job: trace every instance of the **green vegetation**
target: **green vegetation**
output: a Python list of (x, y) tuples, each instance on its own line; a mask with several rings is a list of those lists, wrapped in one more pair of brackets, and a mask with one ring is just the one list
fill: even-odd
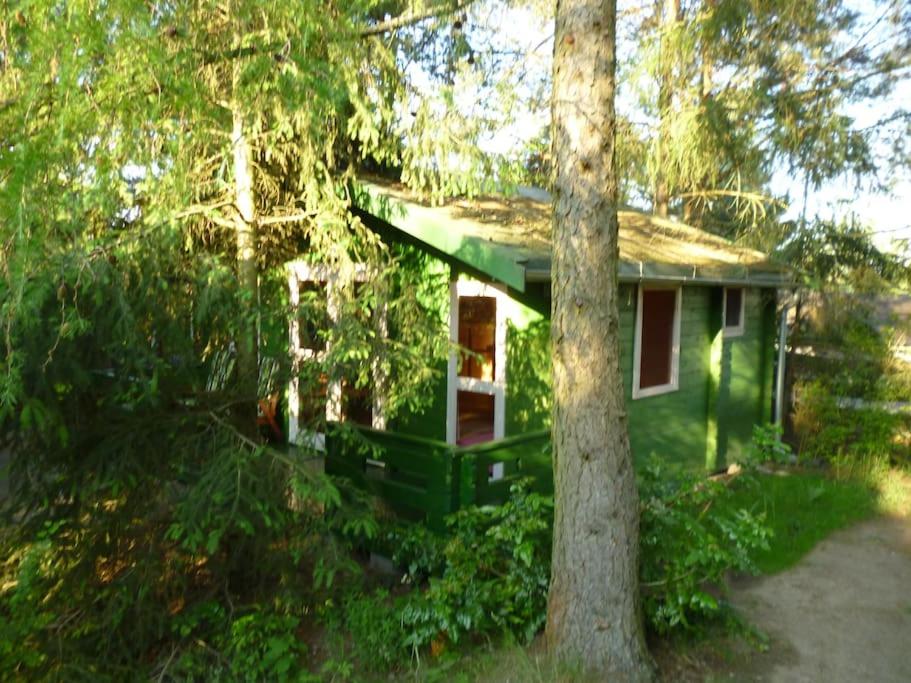
[(602, 680), (595, 676), (586, 677), (579, 666), (558, 661), (547, 653), (542, 641), (538, 641), (527, 648), (507, 641), (480, 645), (471, 651), (470, 656), (454, 657), (434, 662), (418, 672), (412, 672), (401, 677), (402, 683), (406, 681), (419, 681), (426, 683), (553, 683), (570, 681), (581, 683), (598, 683)]
[[(300, 3), (35, 0), (4, 5), (0, 28), (0, 449), (13, 448), (8, 497), (0, 510), (0, 678), (17, 680), (346, 679), (458, 655), (462, 648), (503, 638), (525, 644), (542, 628), (549, 567), (551, 502), (520, 490), (504, 507), (468, 509), (451, 519), (447, 538), (388, 521), (363, 495), (308, 469), (307, 454), (270, 447), (255, 429), (257, 355), (277, 362), (276, 385), (298, 377), (302, 395), (319, 395), (327, 376), (356, 393), (380, 378), (388, 420), (433, 404), (432, 385), (444, 375), (450, 345), (444, 312), (432, 293), (450, 277), (415, 250), (387, 245), (350, 210), (349, 182), (365, 172), (386, 174), (434, 197), (464, 195), (548, 176), (544, 141), (490, 155), (481, 146), (537, 104), (548, 107), (546, 76), (518, 72), (525, 57), (497, 23), (514, 0), (325, 0)], [(620, 125), (627, 199), (649, 195), (662, 175), (672, 211), (731, 235), (744, 226), (757, 229), (778, 216), (750, 198), (765, 190), (776, 159), (784, 159), (813, 186), (848, 169), (862, 173), (874, 165), (885, 129), (857, 124), (838, 109), (845, 101), (874, 99), (889, 91), (908, 64), (907, 46), (891, 39), (906, 34), (911, 14), (897, 11), (876, 55), (862, 44), (839, 59), (856, 19), (837, 1), (720, 2), (692, 3), (667, 32), (642, 13), (642, 42), (626, 54), (654, 81), (661, 33), (680, 43), (678, 90), (656, 108), (651, 85), (634, 88), (646, 121), (680, 121), (665, 142), (667, 164), (655, 164), (658, 132)], [(795, 418), (802, 458), (827, 461), (833, 474), (743, 477), (726, 487), (662, 470), (643, 473), (643, 602), (654, 631), (695, 630), (724, 610), (713, 589), (728, 571), (786, 566), (831, 529), (879, 509), (908, 505), (885, 472), (908, 455), (907, 424), (881, 413), (848, 411), (833, 400), (856, 390), (870, 400), (907, 398), (909, 382), (884, 373), (884, 343), (859, 344), (871, 326), (832, 320), (847, 346), (863, 348), (870, 361), (824, 385), (805, 384)], [(869, 250), (869, 235), (851, 226), (812, 224), (754, 231), (795, 249), (781, 252), (814, 282), (907, 281), (907, 263)], [(328, 299), (305, 293), (301, 307), (292, 307), (283, 266), (302, 254), (343, 274), (332, 328), (318, 333), (326, 359), (293, 368), (287, 357), (288, 320), (328, 315)], [(537, 321), (506, 360), (520, 377), (547, 367), (548, 326)], [(546, 423), (550, 404), (546, 383), (537, 383), (507, 418), (524, 427)], [(504, 663), (522, 680), (544, 680), (558, 669), (520, 654)], [(364, 566), (371, 548), (388, 554), (406, 577), (384, 583)], [(355, 286), (356, 264), (381, 274)], [(756, 71), (762, 88), (736, 79)], [(234, 353), (236, 365), (222, 373), (216, 366)], [(318, 409), (309, 427), (326, 426)], [(889, 125), (908, 120), (899, 110)]]
[[(439, 538), (419, 526), (387, 526), (361, 541), (364, 547), (388, 553), (403, 575), (397, 586), (374, 588), (368, 580), (349, 583), (349, 593), (320, 612), (334, 661), (351, 661), (356, 670), (379, 672), (413, 665), (426, 666), (429, 655), (435, 669), (442, 662), (456, 662), (485, 642), (529, 644), (543, 628), (550, 567), (552, 503), (548, 498), (516, 486), (505, 505), (464, 509), (448, 518), (448, 535)], [(642, 476), (642, 594), (647, 623), (657, 633), (698, 630), (727, 613), (717, 597), (728, 571), (756, 571), (752, 558), (759, 549), (768, 548), (769, 532), (761, 516), (740, 508), (733, 487), (653, 464)], [(745, 485), (746, 475), (737, 484)]]
[(838, 480), (817, 472), (795, 471), (783, 471), (775, 474), (758, 474), (754, 485), (738, 488), (735, 494), (737, 504), (743, 508), (764, 517), (772, 532), (768, 547), (757, 552), (755, 556), (756, 565), (762, 573), (774, 573), (790, 567), (802, 558), (818, 542), (834, 531), (871, 516), (877, 511), (876, 492), (864, 483), (853, 480)]

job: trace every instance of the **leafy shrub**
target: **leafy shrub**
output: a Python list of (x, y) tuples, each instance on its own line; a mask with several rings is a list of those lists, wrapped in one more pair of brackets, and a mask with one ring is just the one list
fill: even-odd
[(380, 671), (393, 668), (403, 661), (407, 661), (409, 653), (405, 632), (402, 623), (402, 614), (410, 597), (391, 598), (387, 590), (380, 589), (370, 594), (355, 593), (346, 598), (341, 607), (344, 630), (348, 637), (348, 648), (351, 659), (359, 664), (361, 669), (369, 671)]
[[(44, 596), (44, 586), (41, 567), (48, 560), (49, 541), (42, 539), (6, 559), (5, 571), (0, 573), (0, 671), (6, 676), (28, 678), (28, 673), (42, 666), (47, 656), (34, 645), (56, 616), (41, 603)], [(12, 579), (4, 584), (4, 575)], [(9, 572), (13, 565), (16, 571)]]
[(233, 680), (255, 680), (286, 681), (297, 675), (299, 658), (304, 654), (305, 649), (295, 635), (299, 622), (296, 617), (260, 611), (256, 611), (233, 621), (224, 650), (229, 663), (229, 671)]
[(818, 379), (801, 385), (796, 392), (799, 396), (793, 419), (795, 432), (798, 438), (800, 456), (805, 459), (842, 460), (846, 457), (857, 459), (901, 457), (896, 438), (906, 417), (873, 408), (857, 408), (840, 405), (837, 396), (828, 384)]
[(446, 564), (445, 549), (445, 540), (425, 527), (418, 525), (403, 525), (399, 524), (391, 527), (383, 536), (383, 542), (379, 549), (387, 554), (396, 566), (406, 570), (406, 581), (417, 582), (442, 573)]
[(769, 462), (781, 465), (790, 463), (794, 457), (791, 447), (782, 440), (783, 431), (780, 425), (772, 424), (765, 425), (754, 425), (752, 435), (752, 441), (748, 452), (750, 463), (765, 463)]
[[(198, 450), (201, 474), (154, 490), (144, 479), (145, 486), (111, 491), (109, 483), (83, 487), (78, 496), (58, 503), (60, 510), (33, 511), (0, 538), (0, 648), (0, 674), (29, 679), (87, 678), (100, 681), (186, 672), (185, 679), (218, 670), (231, 680), (238, 671), (256, 671), (255, 679), (279, 680), (294, 669), (301, 651), (294, 632), (305, 609), (323, 599), (324, 589), (314, 585), (316, 547), (326, 576), (351, 566), (350, 549), (331, 529), (336, 523), (337, 491), (321, 478), (302, 472), (292, 478), (309, 504), (296, 511), (288, 507), (285, 489), (267, 490), (268, 486), (287, 477), (287, 467), (264, 452), (245, 452), (227, 436), (209, 434), (210, 451)], [(182, 488), (178, 502), (168, 503), (172, 486)], [(248, 605), (275, 605), (252, 610)]]
[[(693, 627), (698, 620), (718, 615), (721, 606), (715, 593), (723, 588), (725, 575), (728, 571), (756, 572), (752, 556), (759, 550), (768, 548), (771, 533), (762, 515), (757, 516), (737, 506), (731, 489), (723, 483), (692, 474), (686, 474), (654, 462), (642, 470), (639, 483), (641, 506), (640, 533), (641, 559), (640, 574), (643, 605), (648, 624), (660, 633)], [(743, 475), (736, 480), (737, 487), (751, 484)]]
[[(545, 625), (551, 549), (552, 500), (515, 485), (507, 502), (501, 506), (467, 508), (448, 518), (449, 537), (442, 539), (419, 527), (394, 527), (379, 534), (378, 541), (387, 552), (397, 542), (402, 543), (392, 554), (405, 572), (404, 582), (416, 587), (395, 598), (385, 589), (372, 593), (356, 592), (343, 601), (340, 611), (330, 607), (323, 618), (332, 631), (347, 634), (347, 654), (366, 669), (392, 668), (429, 650), (434, 653), (478, 638), (506, 636), (525, 643)], [(645, 614), (649, 625), (658, 632), (692, 628), (722, 611), (718, 596), (728, 571), (755, 571), (752, 555), (767, 547), (771, 533), (763, 518), (738, 507), (733, 488), (754, 484), (748, 475), (741, 475), (731, 486), (653, 463), (642, 472), (640, 480), (641, 516), (641, 584)], [(769, 449), (764, 433), (756, 449)]]
[(291, 681), (306, 680), (306, 675), (301, 672), (300, 660), (307, 650), (295, 634), (300, 622), (297, 617), (272, 610), (259, 608), (233, 619), (218, 602), (206, 601), (179, 615), (172, 623), (176, 634), (184, 644), (183, 648), (175, 646), (171, 660), (164, 662), (156, 672), (160, 680), (167, 674), (173, 680)]
[(408, 641), (413, 648), (419, 648), (440, 637), (456, 643), (469, 634), (509, 634), (526, 643), (544, 625), (550, 563), (552, 511), (552, 499), (529, 492), (522, 486), (512, 486), (510, 499), (501, 506), (475, 507), (459, 511), (447, 520), (451, 536), (444, 549), (445, 567), (440, 578), (431, 578), (429, 588), (421, 599), (410, 605), (403, 615), (404, 623), (411, 631)]
[(369, 593), (357, 590), (343, 600), (339, 611), (330, 605), (323, 613), (324, 624), (337, 635), (345, 634), (343, 647), (350, 658), (367, 670), (393, 668), (428, 649), (438, 651), (449, 643), (459, 644), (469, 637), (509, 635), (526, 642), (543, 627), (549, 578), (552, 510), (551, 499), (515, 486), (508, 501), (500, 506), (467, 508), (454, 514), (447, 520), (450, 534), (444, 539), (418, 526), (406, 527), (395, 525), (378, 536), (375, 547), (392, 555), (395, 562), (405, 570), (404, 583), (413, 587), (408, 593), (394, 598), (385, 588)]

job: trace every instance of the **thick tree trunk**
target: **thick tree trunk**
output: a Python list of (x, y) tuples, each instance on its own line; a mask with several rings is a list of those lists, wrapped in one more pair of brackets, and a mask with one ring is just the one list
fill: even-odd
[(668, 215), (670, 191), (667, 176), (668, 150), (670, 133), (670, 120), (672, 115), (674, 60), (671, 38), (675, 24), (679, 21), (681, 12), (680, 0), (664, 0), (663, 6), (659, 6), (662, 12), (659, 63), (659, 86), (658, 105), (660, 121), (657, 142), (654, 211), (657, 215), (664, 217)]
[(242, 318), (242, 329), (238, 332), (236, 341), (238, 394), (242, 397), (236, 412), (240, 430), (249, 435), (256, 435), (256, 398), (258, 375), (258, 359), (255, 306), (257, 302), (258, 272), (256, 257), (256, 233), (250, 146), (245, 133), (243, 115), (237, 106), (233, 111), (232, 139), (236, 214), (235, 223), (237, 270), (239, 289), (249, 314)]
[(552, 575), (548, 604), (547, 640), (559, 658), (577, 662), (614, 680), (649, 680), (651, 676), (638, 597), (638, 499), (629, 444), (620, 365), (617, 297), (618, 237), (614, 114), (616, 1), (560, 0), (557, 7), (553, 92), (555, 188), (552, 341), (554, 373), (554, 419), (553, 423), (555, 510)]

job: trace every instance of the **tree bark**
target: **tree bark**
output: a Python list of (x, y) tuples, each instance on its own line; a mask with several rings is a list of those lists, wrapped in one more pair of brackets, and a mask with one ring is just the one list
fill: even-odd
[(554, 375), (554, 414), (553, 425), (555, 509), (552, 574), (548, 603), (547, 641), (558, 658), (574, 662), (611, 680), (650, 681), (652, 672), (644, 640), (638, 589), (639, 507), (629, 442), (619, 355), (617, 181), (615, 155), (616, 0), (560, 0), (557, 5), (553, 90), (555, 184), (552, 343)]
[(240, 431), (249, 436), (256, 436), (256, 406), (258, 374), (258, 356), (256, 326), (256, 311), (258, 280), (258, 269), (256, 257), (256, 232), (250, 145), (245, 133), (243, 115), (238, 105), (232, 111), (232, 139), (236, 213), (235, 224), (236, 252), (238, 285), (241, 297), (250, 314), (241, 318), (241, 326), (236, 339), (238, 393), (241, 399), (235, 410)]
[(681, 9), (680, 0), (664, 0), (662, 8), (659, 62), (659, 85), (658, 106), (660, 119), (656, 155), (656, 169), (654, 207), (655, 214), (664, 217), (668, 216), (670, 191), (666, 173), (667, 151), (669, 143), (671, 110), (673, 102), (673, 55), (671, 35), (676, 22), (680, 19)]

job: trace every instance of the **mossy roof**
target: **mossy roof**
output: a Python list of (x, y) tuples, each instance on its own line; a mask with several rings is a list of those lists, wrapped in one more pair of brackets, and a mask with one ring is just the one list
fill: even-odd
[[(534, 196), (454, 198), (438, 206), (418, 199), (400, 184), (372, 179), (359, 185), (355, 200), (359, 208), (412, 238), (520, 291), (525, 291), (526, 282), (549, 280), (551, 265), (552, 204), (543, 192), (536, 190)], [(620, 228), (620, 280), (625, 281), (672, 281), (711, 284), (745, 284), (774, 287), (788, 284), (791, 278), (787, 269), (773, 262), (762, 252), (741, 247), (726, 239), (695, 227), (638, 211), (622, 210), (618, 212)]]

